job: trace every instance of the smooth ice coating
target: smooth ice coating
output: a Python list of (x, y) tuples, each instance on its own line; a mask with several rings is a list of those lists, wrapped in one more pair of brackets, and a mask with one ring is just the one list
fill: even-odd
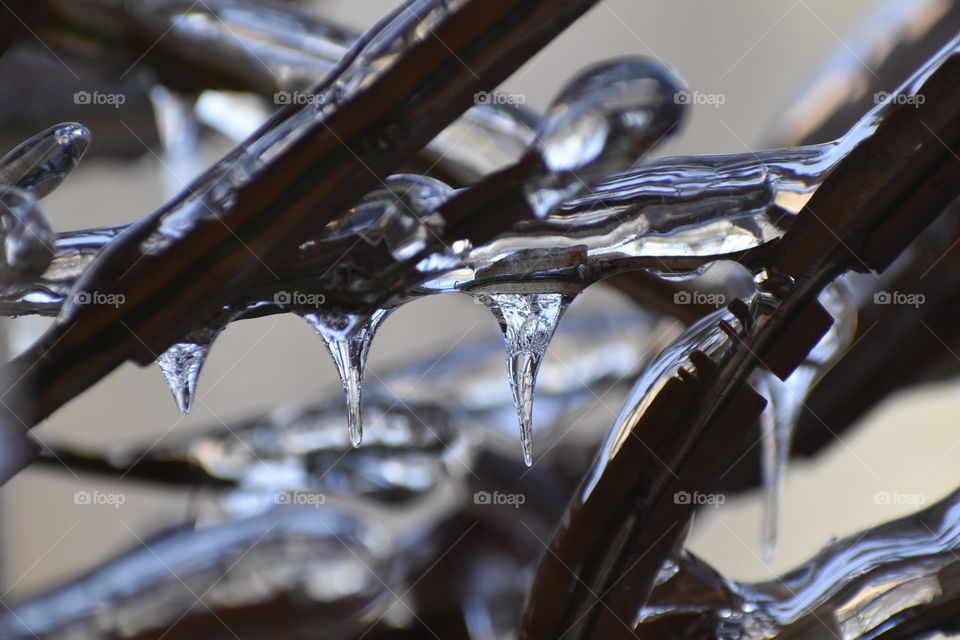
[(18, 283), (28, 281), (41, 275), (53, 259), (54, 233), (32, 194), (20, 188), (0, 186), (0, 240), (2, 240), (2, 254), (0, 254), (0, 282)]
[(570, 80), (547, 111), (538, 132), (536, 146), (547, 173), (527, 187), (528, 198), (536, 216), (545, 217), (561, 202), (596, 182), (597, 178), (632, 167), (650, 150), (679, 128), (684, 112), (685, 102), (675, 98), (683, 91), (683, 83), (669, 68), (657, 61), (644, 58), (625, 58), (602, 63), (589, 68)]
[[(841, 150), (835, 143), (791, 150), (717, 156), (664, 158), (626, 173), (610, 176), (585, 195), (562, 203), (558, 213), (471, 249), (462, 257), (437, 252), (421, 262), (419, 271), (439, 274), (412, 293), (417, 294), (470, 289), (486, 284), (482, 273), (493, 264), (513, 263), (512, 273), (498, 272), (515, 282), (530, 279), (530, 258), (584, 246), (587, 252), (581, 273), (605, 274), (607, 269), (628, 268), (633, 261), (650, 259), (651, 268), (661, 267), (668, 260), (696, 261), (689, 272), (719, 256), (755, 247), (780, 237), (837, 161)], [(393, 176), (384, 183), (403, 193), (412, 187), (416, 189), (403, 199), (415, 211), (423, 211), (419, 224), (392, 204), (397, 198), (379, 189), (377, 199), (371, 193), (364, 204), (351, 210), (356, 216), (344, 215), (325, 229), (326, 238), (361, 234), (361, 239), (386, 239), (397, 255), (408, 255), (432, 230), (431, 206), (449, 195), (449, 187), (429, 177)], [(57, 237), (55, 267), (31, 287), (7, 288), (0, 292), (0, 313), (25, 313), (54, 314), (74, 281), (98, 251), (120, 232), (120, 228), (63, 233)], [(183, 209), (184, 216), (171, 215), (148, 244), (161, 248), (194, 222), (194, 211)], [(193, 202), (198, 215), (212, 215), (201, 203)], [(233, 168), (235, 179), (243, 179), (242, 162)], [(219, 185), (228, 188), (233, 178), (225, 178)]]
[[(960, 546), (960, 494), (955, 492), (926, 509), (830, 543), (810, 561), (773, 580), (757, 583), (741, 583), (727, 580), (685, 551), (678, 560), (679, 570), (656, 589), (649, 601), (640, 608), (633, 629), (640, 638), (655, 628), (659, 636), (674, 623), (677, 629), (689, 629), (693, 618), (700, 618), (708, 637), (759, 640), (776, 637), (805, 638), (886, 638), (887, 623), (922, 611), (925, 606), (949, 604), (956, 587), (957, 551)], [(725, 603), (725, 615), (716, 616), (717, 601)], [(663, 637), (682, 637), (667, 631)], [(909, 637), (895, 634), (889, 637)]]
[(591, 499), (607, 467), (614, 459), (631, 433), (640, 416), (644, 413), (670, 378), (674, 377), (681, 368), (690, 370), (690, 356), (695, 351), (699, 351), (718, 362), (735, 348), (737, 342), (720, 325), (731, 328), (739, 335), (743, 335), (746, 330), (742, 319), (726, 308), (719, 308), (691, 325), (649, 364), (635, 383), (614, 425), (603, 444), (596, 463), (590, 472), (578, 498), (581, 503), (586, 503)]
[(56, 188), (76, 166), (88, 146), (90, 135), (86, 128), (76, 123), (64, 123), (49, 128), (35, 135), (0, 157), (0, 239), (3, 243), (0, 258), (0, 284), (21, 284), (39, 278), (53, 261), (57, 250), (54, 232), (37, 202)]
[(259, 4), (229, 3), (207, 3), (170, 5), (163, 3), (145, 3), (133, 7), (144, 24), (158, 36), (163, 32), (168, 38), (182, 40), (183, 48), (212, 59), (236, 72), (266, 83), (277, 83), (286, 89), (315, 82), (323, 73), (329, 72), (344, 55), (355, 40), (355, 35), (344, 29), (325, 22), (308, 12)]
[(779, 535), (779, 525), (783, 488), (793, 435), (808, 396), (822, 376), (840, 357), (854, 340), (858, 312), (851, 292), (842, 277), (828, 285), (819, 296), (819, 301), (835, 320), (833, 326), (820, 340), (805, 360), (784, 382), (768, 372), (758, 372), (755, 383), (758, 391), (765, 397), (768, 403), (760, 419), (762, 452), (761, 458), (764, 493), (764, 509), (761, 529), (762, 551), (767, 560), (771, 559), (776, 551)]
[(62, 123), (49, 128), (33, 136), (16, 147), (0, 158), (0, 185), (16, 186), (29, 192), (36, 198), (40, 199), (52, 192), (69, 174), (79, 162), (90, 143), (90, 132), (85, 126), (75, 123)]
[(358, 236), (370, 244), (384, 243), (395, 260), (400, 261), (413, 257), (425, 248), (430, 235), (440, 232), (443, 222), (442, 218), (433, 212), (453, 194), (453, 189), (441, 181), (425, 176), (399, 174), (388, 177), (381, 188), (369, 193), (351, 210), (327, 226), (324, 239)]
[(548, 109), (538, 134), (542, 157), (547, 168), (555, 172), (584, 171), (603, 174), (628, 168), (665, 135), (682, 122), (685, 101), (675, 98), (684, 88), (683, 82), (662, 62), (644, 58), (624, 58), (605, 62), (589, 68), (570, 80)]
[(559, 322), (570, 301), (565, 293), (491, 293), (480, 295), (482, 300), (495, 316), (503, 333), (506, 350), (507, 370), (519, 422), (524, 461), (530, 467), (533, 462), (532, 452), (533, 438), (533, 400), (537, 374), (541, 363)]
[(362, 416), (361, 399), (364, 370), (368, 353), (377, 329), (388, 316), (392, 310), (379, 309), (368, 315), (327, 311), (314, 311), (301, 314), (323, 340), (336, 366), (347, 400), (347, 425), (351, 444), (355, 447), (359, 447), (362, 441)]

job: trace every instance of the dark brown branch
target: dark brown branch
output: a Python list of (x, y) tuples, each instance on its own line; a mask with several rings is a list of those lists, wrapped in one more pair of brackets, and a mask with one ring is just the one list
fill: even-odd
[(190, 323), (224, 305), (250, 269), (277, 249), (316, 229), (357, 200), (471, 105), (476, 91), (491, 90), (593, 4), (596, 0), (571, 0), (549, 3), (542, 0), (507, 0), (494, 4), (473, 0), (453, 11), (426, 39), (406, 49), (397, 62), (371, 84), (345, 99), (326, 119), (314, 123), (253, 180), (238, 190), (234, 204), (219, 216), (201, 220), (166, 250), (144, 255), (139, 244), (158, 229), (169, 209), (162, 209), (134, 226), (96, 260), (81, 286), (104, 293), (124, 295), (125, 303), (117, 307), (101, 305), (84, 307), (54, 327), (34, 347), (7, 367), (8, 392), (7, 421), (33, 425), (130, 358), (145, 364), (190, 329)]

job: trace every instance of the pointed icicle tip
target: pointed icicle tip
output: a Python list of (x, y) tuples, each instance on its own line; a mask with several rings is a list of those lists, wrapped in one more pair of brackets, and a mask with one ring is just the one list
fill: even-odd
[(361, 445), (363, 433), (362, 416), (362, 385), (368, 353), (376, 332), (392, 310), (380, 309), (368, 314), (341, 313), (325, 311), (312, 311), (300, 314), (322, 339), (336, 367), (347, 401), (347, 424), (350, 443), (355, 449)]
[(193, 342), (184, 342), (175, 344), (157, 358), (157, 363), (167, 381), (181, 414), (190, 414), (196, 394), (197, 382), (203, 365), (209, 352), (210, 345)]
[(647, 154), (680, 129), (689, 97), (682, 80), (668, 67), (657, 60), (640, 57), (627, 57), (599, 63), (574, 76), (557, 96), (544, 115), (536, 137), (535, 151), (539, 154), (545, 173), (526, 186), (528, 203), (537, 217), (544, 218), (556, 210), (563, 201), (573, 197), (607, 176), (633, 167)]
[(524, 462), (531, 467), (533, 463), (533, 399), (538, 371), (560, 319), (572, 299), (566, 294), (560, 293), (485, 293), (478, 296), (495, 316), (503, 334), (506, 351), (507, 372), (518, 418)]

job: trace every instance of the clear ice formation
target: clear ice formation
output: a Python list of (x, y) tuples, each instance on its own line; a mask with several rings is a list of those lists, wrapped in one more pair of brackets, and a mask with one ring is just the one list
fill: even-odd
[(197, 383), (201, 369), (208, 355), (212, 342), (213, 336), (205, 336), (201, 338), (190, 336), (187, 340), (175, 344), (157, 357), (156, 362), (164, 376), (180, 411), (184, 415), (189, 414), (192, 409), (196, 393)]
[(37, 202), (56, 188), (76, 166), (89, 144), (89, 131), (81, 125), (74, 123), (65, 123), (48, 128), (25, 141), (0, 158), (0, 238), (4, 244), (0, 256), (0, 285), (23, 285), (39, 278), (54, 259), (56, 252), (56, 236)]
[(184, 95), (160, 85), (151, 88), (150, 96), (163, 153), (162, 162), (162, 175), (168, 197), (175, 195), (204, 168), (200, 160), (199, 137), (199, 124), (194, 112), (195, 101), (193, 97)]
[(391, 507), (366, 500), (324, 500), (324, 508), (278, 504), (267, 512), (199, 526), (190, 525), (161, 533), (56, 589), (22, 601), (0, 616), (0, 636), (10, 640), (62, 637), (88, 640), (149, 635), (189, 618), (210, 615), (220, 620), (217, 611), (261, 606), (267, 610), (294, 599), (310, 609), (307, 628), (336, 629), (335, 637), (356, 637), (369, 627), (370, 619), (384, 616), (400, 591), (423, 570), (426, 559), (453, 541), (436, 534), (437, 525), (450, 517), (455, 504), (441, 488), (417, 504), (409, 504), (400, 518)]
[(454, 193), (453, 189), (441, 181), (425, 176), (399, 174), (388, 177), (380, 188), (369, 193), (353, 208), (343, 216), (332, 222), (324, 229), (323, 239), (359, 238), (370, 244), (384, 243), (395, 261), (407, 260), (417, 255), (426, 247), (431, 235), (436, 236), (442, 232), (443, 219), (434, 211)]
[[(157, 445), (111, 450), (103, 464), (123, 474), (136, 463), (198, 466), (209, 479), (231, 484), (244, 496), (278, 490), (323, 489), (354, 496), (416, 496), (451, 475), (465, 474), (478, 446), (492, 442), (512, 458), (521, 456), (507, 444), (516, 440), (516, 410), (511, 391), (503, 383), (502, 340), (484, 339), (459, 345), (438, 361), (435, 354), (425, 354), (416, 361), (383, 373), (364, 394), (364, 422), (369, 425), (363, 448), (344, 458), (343, 453), (351, 444), (344, 426), (344, 400), (340, 392), (299, 406), (275, 408), (263, 414), (167, 439)], [(578, 436), (590, 449), (583, 462), (592, 454), (593, 442), (610, 428), (606, 410), (595, 411), (597, 395), (616, 405), (652, 355), (676, 333), (674, 322), (635, 310), (613, 313), (609, 310), (577, 311), (564, 317), (565, 331), (555, 336), (550, 346), (563, 360), (545, 363), (537, 391), (538, 436), (555, 443), (576, 414)], [(80, 454), (85, 458), (99, 457), (72, 447), (50, 445), (54, 461)], [(125, 477), (137, 477), (132, 470)], [(565, 439), (568, 445), (578, 438)]]
[(839, 278), (826, 287), (818, 299), (834, 319), (834, 323), (800, 366), (783, 382), (767, 371), (758, 372), (755, 378), (757, 390), (769, 401), (760, 419), (762, 452), (761, 456), (764, 503), (761, 531), (762, 551), (766, 560), (772, 558), (777, 546), (783, 487), (794, 430), (804, 407), (804, 402), (821, 377), (842, 355), (854, 338), (857, 320), (857, 307), (844, 279)]
[[(663, 159), (613, 176), (630, 159), (634, 162), (664, 134), (675, 129), (681, 118), (680, 82), (661, 66), (638, 58), (603, 64), (572, 80), (543, 120), (533, 145), (551, 176), (568, 185), (574, 173), (588, 176), (592, 187), (586, 192), (562, 190), (567, 196), (540, 210), (544, 219), (520, 221), (514, 230), (478, 247), (461, 246), (419, 261), (418, 270), (429, 279), (416, 293), (486, 289), (506, 283), (542, 280), (544, 275), (582, 286), (619, 270), (645, 268), (662, 273), (694, 273), (706, 263), (779, 239), (827, 175), (857, 144), (871, 134), (894, 100), (879, 104), (840, 141), (810, 147), (753, 154)], [(429, 36), (430, 30), (452, 7), (451, 3), (420, 0), (403, 6), (348, 49), (303, 104), (284, 107), (246, 141), (154, 216), (141, 248), (147, 254), (160, 254), (199, 224), (206, 224), (231, 205), (234, 194), (279, 153), (325, 119), (332, 107), (373, 81), (396, 60), (399, 51)], [(384, 205), (376, 193), (329, 226), (329, 238), (352, 233), (373, 242), (385, 242), (393, 259), (400, 262), (418, 254), (443, 222), (431, 215), (450, 192), (424, 177), (397, 177), (413, 188), (413, 198), (395, 202), (392, 192)], [(67, 284), (93, 252), (91, 245), (110, 237), (110, 232), (94, 231), (60, 237), (52, 264), (31, 286), (4, 286), (0, 301), (4, 310), (55, 309), (59, 298), (63, 320), (76, 311)], [(362, 349), (346, 340), (327, 341), (340, 356), (348, 396), (355, 398), (349, 362), (357, 362)], [(559, 267), (546, 260), (535, 274), (519, 255), (557, 256)], [(320, 334), (336, 336), (329, 313), (311, 315)], [(523, 399), (528, 385), (516, 385), (524, 434), (530, 435)], [(182, 351), (168, 360), (201, 360), (202, 349), (191, 354)], [(62, 136), (76, 148), (83, 146), (81, 131)], [(513, 381), (522, 380), (529, 363), (517, 361)], [(354, 312), (345, 309), (345, 325), (364, 324)], [(543, 185), (544, 175), (533, 175), (528, 185), (533, 193)], [(347, 281), (315, 282), (317, 292)], [(903, 90), (915, 93), (925, 72)], [(198, 24), (188, 16), (177, 28)], [(350, 428), (359, 440), (359, 420)], [(171, 142), (178, 127), (167, 127)]]
[(572, 299), (569, 295), (562, 293), (482, 293), (477, 295), (496, 317), (504, 337), (508, 377), (519, 422), (523, 457), (527, 466), (533, 465), (533, 411), (534, 393), (538, 371), (560, 319)]
[(586, 189), (601, 178), (632, 167), (649, 151), (678, 129), (683, 119), (685, 102), (677, 99), (684, 89), (682, 81), (667, 67), (658, 61), (639, 57), (631, 57), (602, 62), (586, 69), (568, 82), (545, 113), (537, 133), (535, 148), (547, 173), (527, 184), (527, 197), (536, 216), (545, 217), (563, 201)]
[[(582, 504), (590, 500), (607, 466), (616, 456), (630, 436), (634, 425), (670, 378), (675, 377), (681, 368), (691, 372), (690, 355), (695, 351), (700, 351), (716, 362), (720, 361), (736, 347), (737, 341), (720, 325), (724, 325), (738, 336), (745, 336), (747, 329), (739, 318), (727, 308), (719, 308), (691, 325), (675, 340), (654, 358), (635, 383), (617, 419), (602, 446), (597, 461), (588, 475), (579, 499)], [(750, 302), (751, 308), (755, 308), (754, 300)]]
[[(771, 581), (750, 584), (727, 580), (688, 552), (682, 552), (673, 570), (657, 586), (648, 602), (639, 610), (633, 629), (642, 637), (646, 629), (667, 629), (673, 617), (683, 629), (689, 627), (692, 617), (699, 617), (713, 638), (756, 640), (777, 637), (812, 639), (827, 637), (848, 639), (880, 637), (889, 624), (954, 598), (960, 531), (960, 494), (955, 492), (927, 509), (830, 543), (810, 561)], [(716, 615), (719, 602), (722, 614)]]
[(198, 380), (203, 366), (214, 342), (230, 322), (243, 313), (242, 309), (226, 308), (215, 318), (202, 327), (189, 333), (181, 342), (176, 343), (157, 357), (156, 361), (166, 380), (181, 413), (185, 415), (191, 412), (195, 400)]
[[(327, 240), (359, 237), (370, 244), (384, 244), (395, 261), (411, 259), (425, 248), (430, 234), (438, 233), (444, 221), (432, 212), (454, 192), (450, 187), (435, 179), (418, 176), (396, 175), (387, 179), (381, 188), (369, 194), (345, 216), (327, 226), (323, 238)], [(357, 448), (362, 440), (361, 388), (367, 356), (377, 330), (392, 310), (357, 311), (324, 309), (322, 295), (315, 294), (312, 299), (316, 302), (312, 309), (298, 304), (293, 299), (291, 308), (305, 319), (323, 340), (336, 366), (347, 400), (347, 422), (351, 444)]]
[[(485, 283), (481, 274), (488, 266), (508, 263), (527, 248), (540, 255), (549, 249), (586, 248), (586, 264), (649, 259), (652, 270), (662, 266), (658, 259), (695, 258), (700, 265), (714, 257), (751, 248), (780, 237), (832, 166), (833, 144), (804, 149), (690, 158), (666, 158), (607, 179), (588, 194), (562, 204), (559, 212), (540, 222), (525, 223), (514, 233), (508, 233), (453, 260), (436, 254), (420, 266), (438, 274), (413, 293), (428, 293), (465, 290)], [(34, 284), (0, 289), (0, 313), (55, 315), (77, 277), (100, 250), (123, 229), (108, 228), (58, 234), (53, 264)], [(332, 229), (349, 229), (352, 224), (347, 216), (333, 223)], [(522, 261), (518, 261), (515, 279), (529, 277)]]
[(323, 340), (336, 366), (347, 401), (347, 424), (350, 441), (353, 447), (359, 447), (362, 441), (363, 433), (361, 395), (365, 366), (369, 350), (377, 330), (389, 314), (391, 310), (379, 309), (371, 313), (351, 313), (319, 310), (303, 313), (303, 317)]
[(38, 200), (49, 194), (66, 178), (79, 162), (90, 144), (90, 132), (85, 126), (75, 123), (62, 123), (49, 128), (33, 136), (16, 147), (0, 158), (0, 185), (15, 186), (29, 192)]
[(13, 186), (0, 186), (0, 237), (3, 243), (0, 255), (0, 283), (9, 282), (17, 284), (30, 281), (39, 276), (46, 270), (53, 258), (54, 233), (31, 192)]

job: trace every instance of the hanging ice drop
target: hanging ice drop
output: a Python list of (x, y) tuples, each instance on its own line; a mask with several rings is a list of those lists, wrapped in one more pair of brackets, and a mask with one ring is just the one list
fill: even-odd
[(174, 344), (158, 357), (156, 361), (167, 381), (181, 414), (187, 414), (191, 411), (196, 392), (197, 383), (202, 366), (209, 352), (210, 344), (186, 341)]
[(544, 116), (535, 145), (544, 165), (545, 175), (531, 182), (527, 189), (528, 198), (536, 216), (545, 217), (564, 199), (569, 198), (610, 174), (631, 168), (648, 152), (677, 130), (682, 122), (686, 101), (679, 98), (684, 93), (684, 84), (670, 68), (657, 60), (635, 57), (607, 61), (589, 68), (573, 78), (558, 95)]
[(203, 327), (187, 334), (181, 342), (176, 343), (157, 357), (156, 361), (166, 380), (181, 413), (186, 414), (190, 413), (195, 399), (199, 376), (213, 343), (230, 322), (242, 314), (242, 309), (225, 307)]
[(762, 452), (761, 459), (764, 500), (761, 533), (763, 558), (768, 561), (772, 559), (778, 545), (780, 517), (783, 489), (793, 434), (803, 406), (803, 400), (817, 374), (813, 367), (802, 365), (783, 383), (772, 374), (765, 372), (761, 375), (764, 382), (757, 384), (768, 403), (760, 419)]
[(501, 292), (474, 294), (487, 306), (497, 319), (504, 337), (508, 376), (518, 416), (524, 461), (528, 466), (532, 466), (533, 422), (532, 414), (535, 385), (539, 368), (561, 317), (572, 299), (567, 293)]
[(392, 310), (379, 309), (369, 314), (341, 313), (325, 311), (314, 311), (300, 314), (324, 341), (337, 369), (347, 399), (347, 419), (350, 441), (354, 447), (359, 447), (362, 440), (362, 420), (361, 395), (366, 359), (376, 331)]

